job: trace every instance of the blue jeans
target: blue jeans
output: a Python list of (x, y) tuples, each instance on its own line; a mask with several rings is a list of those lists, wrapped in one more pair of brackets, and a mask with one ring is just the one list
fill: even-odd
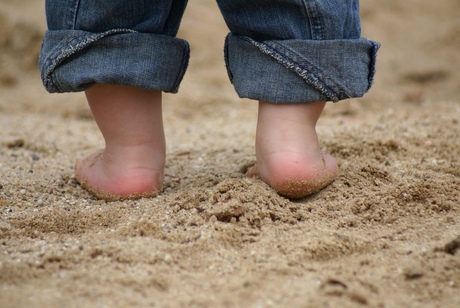
[[(304, 103), (318, 101), (334, 101), (361, 96), (368, 91), (373, 82), (376, 54), (380, 44), (361, 37), (358, 0), (216, 0), (230, 31), (225, 41), (225, 60), (229, 77), (240, 97), (276, 103)], [(176, 36), (188, 0), (46, 0), (48, 30), (45, 35), (39, 62), (43, 82), (48, 92), (73, 92), (86, 90), (96, 83), (127, 85), (173, 93), (177, 92), (187, 67), (189, 58), (189, 44)]]

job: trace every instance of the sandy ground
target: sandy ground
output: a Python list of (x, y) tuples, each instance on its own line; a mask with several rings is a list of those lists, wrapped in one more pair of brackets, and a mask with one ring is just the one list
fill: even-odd
[(254, 142), (256, 103), (238, 98), (228, 81), (222, 58), (223, 38), (227, 31), (213, 0), (191, 0), (179, 35), (190, 41), (192, 48), (191, 64), (179, 94), (165, 96), (165, 119), (168, 142), (167, 181), (164, 193), (153, 199), (108, 203), (95, 199), (77, 184), (72, 173), (75, 159), (104, 146), (82, 94), (49, 95), (42, 88), (36, 64), (45, 24), (43, 0), (1, 0), (0, 8), (0, 307), (272, 307), (460, 307), (460, 52), (460, 3), (456, 0), (363, 0), (362, 5), (363, 35), (382, 42), (375, 86), (366, 97), (329, 105), (319, 123), (319, 133), (324, 149), (337, 158), (342, 174), (325, 190), (311, 197), (293, 202), (280, 197), (259, 180), (245, 178), (243, 170), (254, 161)]

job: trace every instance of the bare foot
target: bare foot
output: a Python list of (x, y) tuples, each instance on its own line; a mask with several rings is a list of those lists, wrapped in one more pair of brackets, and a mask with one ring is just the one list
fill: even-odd
[(317, 192), (332, 182), (338, 174), (338, 168), (336, 162), (330, 155), (323, 153), (320, 149), (319, 143), (315, 128), (320, 115), (324, 107), (325, 102), (319, 102), (308, 104), (273, 104), (260, 102), (256, 141), (256, 164), (248, 170), (247, 175), (251, 177), (257, 176), (273, 188), (278, 194), (291, 199), (302, 198)]
[(78, 160), (75, 167), (75, 176), (80, 185), (100, 199), (111, 201), (122, 199), (135, 199), (151, 197), (158, 195), (162, 188), (163, 178), (163, 171), (141, 166), (129, 165), (132, 163), (128, 160), (123, 163), (115, 163), (116, 160), (108, 159), (104, 152), (99, 152)]
[(161, 191), (163, 181), (166, 150), (162, 118), (161, 92), (144, 90), (134, 87), (97, 84), (85, 92), (92, 112), (107, 145), (103, 151), (78, 160), (75, 169), (75, 175), (78, 182), (85, 188), (99, 198), (109, 201), (121, 199), (135, 199), (155, 196)]

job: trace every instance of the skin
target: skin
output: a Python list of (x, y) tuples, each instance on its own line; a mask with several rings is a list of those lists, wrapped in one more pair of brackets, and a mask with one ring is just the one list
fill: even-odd
[(259, 102), (259, 109), (256, 136), (256, 165), (248, 170), (248, 176), (258, 176), (281, 195), (292, 199), (301, 198), (317, 192), (332, 182), (337, 176), (338, 168), (334, 159), (329, 155), (321, 151), (316, 129), (317, 122), (325, 106), (325, 102), (319, 102), (303, 104), (273, 104), (265, 102)]
[[(75, 169), (76, 177), (80, 184), (99, 198), (107, 200), (130, 199), (155, 196), (161, 191), (164, 174), (166, 151), (162, 117), (162, 107), (161, 92), (145, 90), (129, 86), (97, 84), (85, 92), (93, 115), (105, 141), (105, 149), (101, 152), (95, 153), (77, 161)], [(259, 177), (281, 195), (292, 199), (304, 197), (316, 192), (328, 185), (336, 177), (338, 169), (334, 159), (320, 150), (319, 143), (315, 128), (325, 104), (321, 102), (306, 104), (272, 104), (265, 102), (259, 102), (259, 110), (256, 139), (256, 163), (246, 174), (251, 177)]]
[(165, 139), (163, 127), (161, 92), (157, 91), (150, 91), (130, 86), (108, 85), (97, 84), (86, 91), (87, 99), (93, 115), (105, 141), (105, 148), (102, 152), (94, 154), (77, 161), (75, 171), (77, 180), (86, 188), (101, 199), (112, 200), (123, 198), (129, 199), (156, 195), (161, 191), (164, 174), (166, 151)]

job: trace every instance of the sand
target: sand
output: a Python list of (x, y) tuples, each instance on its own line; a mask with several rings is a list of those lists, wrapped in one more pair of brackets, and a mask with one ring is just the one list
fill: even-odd
[(72, 170), (76, 159), (103, 147), (103, 142), (82, 94), (49, 95), (42, 87), (36, 63), (45, 26), (44, 0), (1, 0), (0, 12), (0, 307), (362, 307), (460, 307), (460, 52), (460, 3), (456, 0), (368, 0), (362, 2), (363, 35), (381, 42), (375, 86), (366, 97), (328, 105), (317, 127), (323, 148), (337, 159), (341, 174), (329, 187), (310, 197), (292, 202), (279, 196), (259, 180), (246, 178), (243, 173), (254, 161), (254, 138), (257, 107), (255, 102), (238, 98), (227, 78), (222, 54), (223, 38), (227, 31), (213, 0), (191, 0), (179, 36), (190, 40), (192, 51), (190, 67), (178, 95), (165, 95), (165, 121), (168, 144), (167, 174), (164, 192), (155, 198), (112, 202), (99, 201), (77, 184)]

